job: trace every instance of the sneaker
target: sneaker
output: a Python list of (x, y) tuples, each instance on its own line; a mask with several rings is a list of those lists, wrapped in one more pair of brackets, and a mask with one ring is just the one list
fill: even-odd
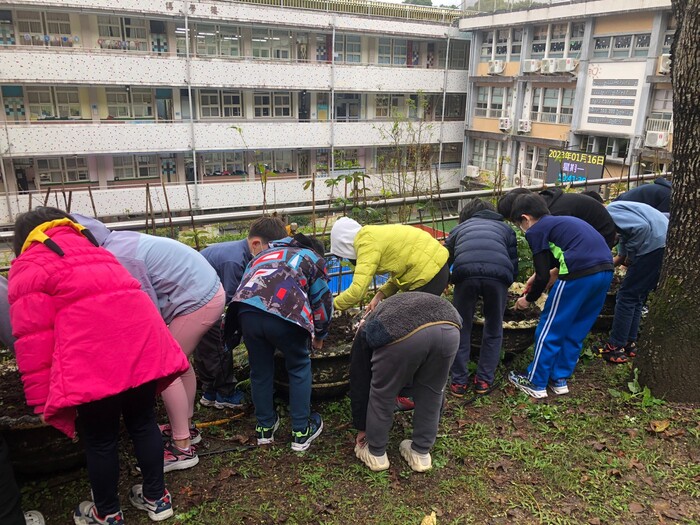
[(122, 525), (124, 522), (123, 514), (121, 510), (113, 514), (102, 517), (98, 515), (94, 502), (90, 501), (84, 501), (79, 504), (74, 513), (73, 517), (75, 525)]
[(567, 379), (560, 379), (556, 380), (550, 380), (548, 384), (549, 388), (551, 389), (553, 393), (557, 395), (561, 395), (568, 394), (569, 390), (568, 386)]
[(604, 346), (598, 350), (602, 358), (607, 361), (614, 364), (621, 364), (629, 362), (629, 357), (626, 355), (624, 346), (617, 346), (607, 341)]
[(194, 446), (190, 446), (187, 451), (181, 449), (169, 441), (164, 448), (164, 473), (177, 470), (183, 470), (194, 467), (198, 464), (199, 460)]
[[(165, 442), (172, 441), (172, 430), (170, 424), (165, 424), (163, 425), (159, 425), (163, 441)], [(190, 428), (190, 444), (193, 445), (200, 443), (202, 439), (201, 434), (194, 424)]]
[(45, 525), (45, 520), (43, 516), (40, 512), (36, 511), (26, 511), (24, 515), (26, 525)]
[(547, 397), (547, 393), (546, 389), (540, 389), (533, 385), (527, 377), (523, 375), (517, 374), (513, 371), (511, 371), (508, 377), (509, 382), (513, 384), (517, 388), (532, 397), (538, 399)]
[(293, 451), (301, 452), (307, 450), (312, 442), (320, 435), (323, 429), (323, 422), (319, 413), (311, 412), (308, 425), (305, 431), (292, 431), (292, 442), (291, 447)]
[(203, 406), (207, 407), (222, 408), (222, 407), (217, 406), (216, 402), (217, 394), (213, 392), (204, 392), (200, 398), (199, 403)]
[(376, 456), (371, 453), (368, 446), (356, 445), (354, 450), (356, 457), (362, 461), (370, 470), (377, 472), (387, 470), (390, 465), (386, 452), (380, 456)]
[(274, 432), (278, 429), (280, 422), (279, 415), (276, 415), (276, 420), (272, 427), (264, 427), (260, 425), (256, 425), (255, 431), (258, 445), (263, 445), (270, 444), (274, 443)]
[(218, 409), (228, 408), (233, 409), (239, 409), (245, 407), (245, 394), (239, 390), (235, 390), (232, 394), (228, 396), (223, 396), (217, 393), (216, 396), (215, 407)]
[(412, 398), (408, 397), (404, 397), (398, 396), (395, 400), (395, 405), (394, 412), (401, 412), (414, 410), (415, 404)]
[(464, 396), (468, 391), (468, 386), (465, 384), (452, 383), (450, 386), (450, 393), (454, 396), (460, 398)]
[(163, 496), (160, 499), (152, 501), (144, 497), (143, 492), (142, 484), (138, 484), (132, 487), (129, 495), (129, 499), (132, 505), (137, 509), (147, 511), (149, 518), (153, 521), (161, 521), (173, 516), (174, 512), (172, 506), (171, 495), (166, 488)]
[(485, 395), (491, 392), (492, 388), (492, 385), (476, 376), (474, 376), (473, 383), (473, 389), (476, 394), (481, 395)]
[(406, 439), (401, 442), (400, 445), (399, 450), (402, 456), (413, 470), (417, 472), (424, 472), (432, 468), (431, 453), (421, 454), (412, 449), (412, 440)]
[(628, 358), (634, 358), (637, 356), (638, 348), (635, 341), (632, 341), (627, 343), (624, 347), (624, 351)]

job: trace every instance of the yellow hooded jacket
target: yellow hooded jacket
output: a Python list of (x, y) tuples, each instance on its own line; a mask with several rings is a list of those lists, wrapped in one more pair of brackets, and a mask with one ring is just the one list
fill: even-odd
[(404, 225), (376, 225), (362, 227), (356, 235), (353, 242), (357, 262), (351, 286), (335, 298), (334, 307), (339, 310), (344, 310), (358, 304), (369, 288), (375, 274), (390, 273), (390, 279), (379, 289), (387, 298), (399, 291), (414, 290), (428, 283), (442, 268), (448, 262), (449, 251), (428, 233), (416, 227)]

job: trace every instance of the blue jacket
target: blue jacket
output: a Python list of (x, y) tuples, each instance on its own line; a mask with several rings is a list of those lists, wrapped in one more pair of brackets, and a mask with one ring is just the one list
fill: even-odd
[(226, 305), (230, 302), (238, 287), (248, 264), (253, 258), (246, 238), (244, 240), (224, 242), (213, 244), (207, 247), (200, 252), (201, 254), (215, 270), (224, 288), (226, 295)]
[(638, 257), (649, 253), (665, 246), (668, 226), (668, 220), (664, 214), (649, 205), (632, 201), (616, 201), (608, 205), (607, 209), (613, 219), (620, 234), (620, 242), (618, 248), (618, 254), (629, 258), (633, 262)]
[(619, 196), (615, 201), (632, 201), (646, 204), (651, 206), (661, 212), (666, 213), (670, 213), (670, 204), (672, 189), (671, 183), (663, 177), (658, 177), (653, 184), (644, 184), (628, 191)]
[(91, 231), (99, 244), (112, 253), (119, 261), (141, 284), (142, 289), (147, 293), (158, 307), (164, 320), (168, 325), (176, 317), (191, 313), (206, 305), (215, 295), (221, 285), (216, 272), (201, 254), (188, 246), (172, 239), (129, 231), (111, 231), (99, 220), (73, 213), (76, 220)]
[(227, 325), (232, 306), (242, 302), (240, 308), (252, 307), (280, 317), (301, 327), (319, 339), (324, 339), (327, 335), (333, 311), (333, 297), (327, 283), (325, 260), (317, 254), (290, 237), (269, 243), (271, 247), (257, 255), (249, 264), (227, 312)]
[(498, 280), (509, 287), (518, 275), (517, 239), (515, 233), (511, 227), (503, 222), (503, 217), (498, 213), (488, 210), (483, 210), (474, 214), (471, 218), (455, 227), (450, 233), (445, 243), (450, 255), (449, 261), (452, 266), (452, 282), (460, 282), (469, 278), (485, 278)]

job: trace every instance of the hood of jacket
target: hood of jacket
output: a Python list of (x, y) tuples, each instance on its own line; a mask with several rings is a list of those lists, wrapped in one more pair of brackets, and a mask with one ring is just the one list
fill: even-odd
[(500, 221), (504, 221), (504, 217), (499, 213), (491, 210), (485, 209), (487, 210), (482, 210), (475, 213), (471, 218), (480, 218)]
[(672, 183), (663, 177), (660, 177), (654, 180), (654, 184), (660, 185), (670, 189), (672, 188)]
[(333, 225), (330, 236), (331, 242), (331, 253), (339, 257), (349, 259), (357, 259), (356, 251), (354, 245), (354, 241), (356, 236), (362, 227), (357, 221), (346, 217), (342, 217)]
[(75, 213), (72, 214), (76, 221), (89, 230), (93, 235), (100, 246), (103, 246), (107, 238), (111, 232), (106, 226), (106, 225), (97, 219)]
[(563, 195), (563, 190), (560, 188), (549, 188), (538, 193), (545, 199), (547, 205), (551, 210), (551, 205), (558, 199)]
[(62, 248), (45, 232), (52, 229), (63, 226), (71, 228), (86, 237), (90, 242), (96, 246), (98, 245), (92, 233), (83, 226), (67, 218), (63, 218), (42, 223), (33, 229), (26, 238), (20, 253), (23, 253), (35, 242), (43, 244), (61, 257), (65, 255)]

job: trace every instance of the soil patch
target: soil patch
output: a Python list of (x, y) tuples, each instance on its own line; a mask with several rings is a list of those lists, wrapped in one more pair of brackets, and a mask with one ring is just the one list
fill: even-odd
[(352, 342), (355, 334), (355, 330), (353, 327), (353, 322), (354, 318), (344, 311), (340, 316), (333, 318), (330, 325), (329, 335), (324, 341), (324, 348), (330, 348), (338, 346), (342, 346)]
[(8, 359), (0, 363), (0, 404), (2, 407), (2, 415), (11, 418), (18, 418), (22, 416), (33, 414), (31, 409), (27, 406), (22, 383), (21, 378), (14, 359)]

